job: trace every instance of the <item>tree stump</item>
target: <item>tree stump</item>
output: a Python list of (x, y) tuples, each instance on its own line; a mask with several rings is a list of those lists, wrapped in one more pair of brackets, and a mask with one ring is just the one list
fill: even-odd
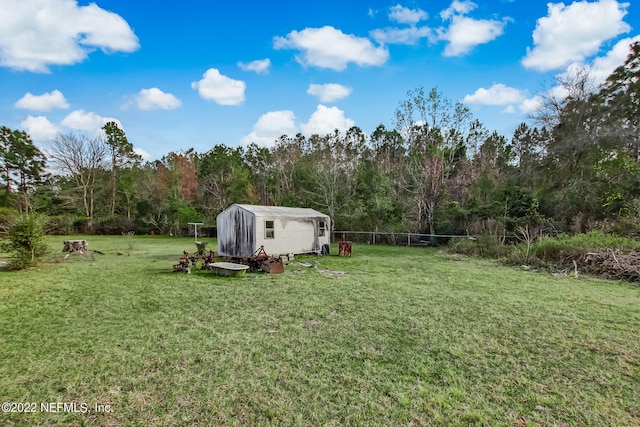
[(66, 253), (72, 253), (70, 254), (79, 253), (84, 254), (88, 252), (88, 244), (86, 240), (65, 240), (64, 243), (63, 252)]

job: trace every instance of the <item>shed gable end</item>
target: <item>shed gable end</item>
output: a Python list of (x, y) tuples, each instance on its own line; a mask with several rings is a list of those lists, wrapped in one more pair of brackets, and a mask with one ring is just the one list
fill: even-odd
[(218, 234), (218, 246), (220, 255), (227, 256), (246, 256), (251, 255), (254, 251), (256, 236), (256, 230), (255, 215), (247, 210), (240, 208), (236, 206), (232, 206), (218, 216), (217, 222)]

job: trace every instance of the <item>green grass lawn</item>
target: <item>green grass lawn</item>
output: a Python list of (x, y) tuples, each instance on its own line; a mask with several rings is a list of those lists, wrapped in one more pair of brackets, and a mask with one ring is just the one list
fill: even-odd
[[(244, 279), (222, 278), (204, 272), (172, 273), (172, 267), (183, 250), (196, 249), (192, 238), (136, 237), (134, 249), (129, 249), (123, 237), (88, 236), (90, 248), (101, 250), (105, 255), (81, 256), (22, 272), (0, 271), (0, 402), (37, 402), (36, 413), (0, 413), (0, 425), (137, 425), (141, 426), (220, 425), (380, 426), (484, 425), (489, 426), (640, 426), (640, 287), (626, 283), (525, 272), (483, 260), (439, 255), (435, 249), (355, 245), (352, 258), (303, 256), (302, 261), (318, 262), (317, 269), (287, 265), (285, 275), (249, 274)], [(90, 411), (46, 413), (41, 410), (41, 402), (85, 403)], [(53, 248), (61, 250), (64, 237), (50, 237)], [(110, 412), (93, 412), (94, 404), (109, 405)], [(345, 273), (324, 274), (322, 269)]]

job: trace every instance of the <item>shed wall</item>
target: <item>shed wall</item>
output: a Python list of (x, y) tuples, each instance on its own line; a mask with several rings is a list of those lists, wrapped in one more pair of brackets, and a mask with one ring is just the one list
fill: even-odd
[[(260, 216), (256, 216), (256, 247), (264, 246), (266, 253), (272, 255), (293, 253), (295, 254), (320, 252), (323, 244), (329, 244), (329, 217), (305, 217), (307, 218), (279, 216), (281, 217)], [(274, 221), (274, 238), (267, 238), (265, 231), (265, 221)], [(324, 236), (318, 236), (318, 228), (321, 221), (325, 222), (326, 231)]]
[(218, 239), (218, 251), (220, 256), (249, 256), (255, 251), (256, 241), (255, 214), (234, 205), (229, 208), (218, 215), (217, 219)]

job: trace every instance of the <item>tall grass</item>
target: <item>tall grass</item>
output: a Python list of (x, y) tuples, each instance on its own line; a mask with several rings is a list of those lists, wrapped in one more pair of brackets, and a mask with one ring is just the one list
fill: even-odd
[(474, 240), (466, 239), (451, 240), (446, 250), (447, 252), (496, 259), (501, 259), (509, 263), (519, 264), (523, 263), (530, 264), (545, 265), (559, 263), (566, 259), (575, 260), (589, 253), (604, 251), (609, 249), (627, 251), (640, 250), (640, 242), (633, 239), (604, 233), (600, 231), (593, 231), (582, 234), (571, 235), (561, 234), (557, 236), (537, 236), (534, 231), (522, 229), (518, 237), (518, 242), (511, 244), (503, 244), (499, 238), (491, 235), (483, 235)]
[(543, 236), (532, 245), (532, 250), (536, 257), (544, 262), (554, 262), (566, 258), (578, 258), (590, 252), (597, 252), (609, 249), (617, 249), (625, 251), (640, 249), (640, 242), (629, 238), (606, 234), (598, 231), (592, 231), (587, 233), (570, 236), (564, 234), (554, 237)]

